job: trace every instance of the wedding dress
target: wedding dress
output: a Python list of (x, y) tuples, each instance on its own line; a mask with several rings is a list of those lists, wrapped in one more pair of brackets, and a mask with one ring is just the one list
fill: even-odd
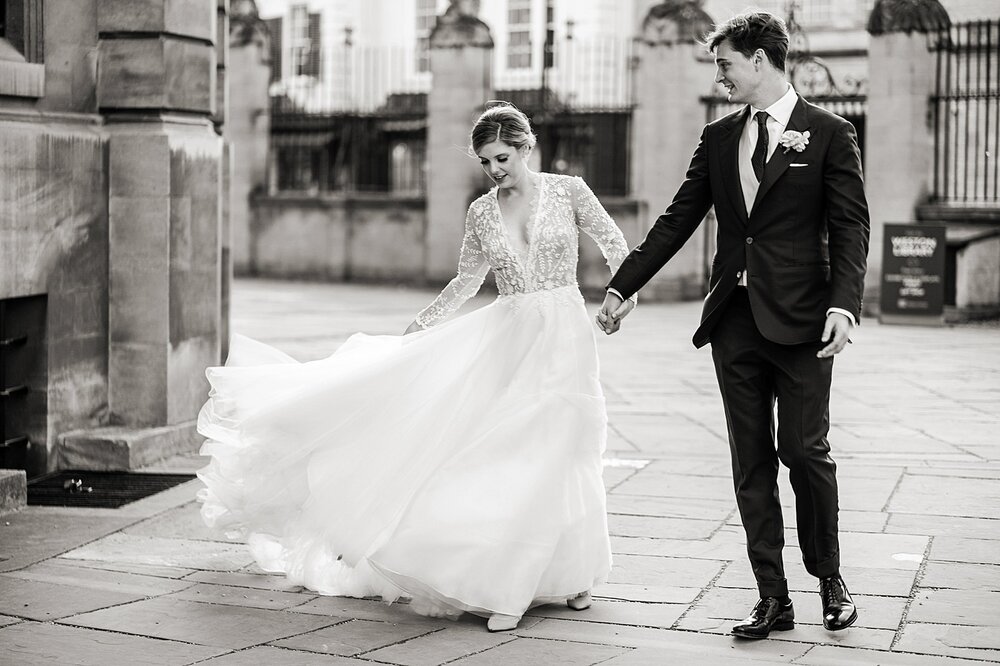
[[(572, 598), (606, 579), (611, 564), (601, 460), (606, 440), (606, 407), (599, 381), (594, 329), (576, 282), (580, 228), (595, 239), (613, 271), (628, 253), (624, 237), (582, 179), (543, 173), (529, 220), (526, 256), (514, 249), (501, 216), (495, 187), (469, 207), (457, 275), (416, 320), (427, 329), (405, 336), (354, 335), (329, 358), (301, 364), (275, 348), (235, 335), (227, 365), (208, 369), (211, 393), (199, 416), (198, 431), (207, 438), (200, 452), (212, 459), (198, 474), (207, 487), (200, 492), (203, 520), (234, 538), (245, 538), (258, 566), (325, 595), (410, 597), (415, 611), (435, 616), (463, 613), (520, 615), (532, 605)], [(477, 290), (492, 267), (500, 296), (490, 305), (443, 323)]]

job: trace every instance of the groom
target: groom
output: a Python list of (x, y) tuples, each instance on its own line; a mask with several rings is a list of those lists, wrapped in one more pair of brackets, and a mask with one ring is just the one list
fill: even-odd
[(784, 534), (777, 482), (779, 461), (788, 467), (795, 500), (798, 539), (807, 572), (818, 578), (825, 628), (841, 630), (856, 622), (857, 611), (840, 573), (836, 465), (828, 453), (829, 405), (833, 357), (843, 349), (860, 316), (869, 232), (869, 221), (856, 136), (850, 123), (799, 98), (784, 76), (788, 37), (783, 21), (767, 13), (752, 12), (734, 16), (705, 38), (717, 64), (716, 81), (728, 89), (730, 101), (748, 106), (706, 126), (680, 189), (639, 246), (631, 252), (612, 279), (597, 322), (607, 334), (616, 332), (627, 311), (621, 303), (646, 284), (686, 242), (713, 205), (718, 223), (717, 247), (708, 294), (693, 342), (698, 348), (710, 343), (726, 414), (737, 503), (746, 533), (748, 553), (761, 598), (747, 619), (733, 628), (733, 634), (746, 638), (766, 638), (771, 630), (791, 630), (794, 616), (782, 562)]

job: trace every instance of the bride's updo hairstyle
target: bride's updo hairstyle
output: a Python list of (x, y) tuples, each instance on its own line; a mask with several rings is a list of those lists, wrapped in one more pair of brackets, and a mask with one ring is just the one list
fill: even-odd
[(471, 143), (470, 147), (473, 154), (478, 154), (481, 149), (488, 144), (498, 140), (518, 149), (526, 146), (530, 149), (534, 147), (536, 138), (532, 131), (527, 116), (513, 105), (507, 102), (493, 102), (494, 106), (490, 106), (480, 115), (471, 132)]

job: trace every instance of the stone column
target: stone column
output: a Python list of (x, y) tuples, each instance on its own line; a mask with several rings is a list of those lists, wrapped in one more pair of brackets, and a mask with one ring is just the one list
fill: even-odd
[(208, 389), (204, 368), (218, 363), (220, 347), (220, 232), (223, 144), (212, 123), (216, 115), (217, 54), (215, 45), (219, 5), (217, 0), (144, 0), (138, 12), (134, 0), (98, 0), (99, 62), (98, 103), (109, 139), (109, 421), (117, 427), (63, 436), (61, 456), (63, 467), (132, 468), (170, 455), (196, 449), (198, 441), (193, 425)]
[[(701, 97), (713, 91), (714, 60), (698, 42), (712, 28), (712, 18), (699, 7), (700, 3), (683, 0), (670, 0), (656, 5), (649, 10), (641, 26), (636, 42), (636, 70), (635, 75), (636, 107), (633, 115), (632, 164), (633, 195), (639, 203), (638, 229), (628, 235), (640, 240), (671, 201), (681, 183), (706, 121), (706, 112)], [(663, 300), (697, 299), (703, 297), (706, 278), (706, 259), (714, 247), (714, 227), (705, 223), (691, 238), (681, 250), (642, 290), (642, 297)]]
[(468, 204), (482, 192), (482, 173), (477, 160), (466, 154), (471, 126), (481, 111), (483, 103), (492, 96), (492, 65), (493, 43), (488, 26), (471, 13), (476, 3), (454, 2), (440, 18), (431, 36), (431, 69), (433, 76), (433, 86), (428, 97), (427, 157), (428, 167), (427, 203), (428, 219), (425, 240), (425, 277), (436, 282), (454, 277)]
[(235, 273), (245, 275), (251, 271), (250, 250), (250, 199), (252, 194), (265, 192), (268, 181), (268, 156), (270, 133), (270, 111), (268, 91), (271, 69), (269, 44), (271, 37), (263, 20), (259, 18), (255, 4), (250, 1), (234, 5), (235, 10), (231, 17), (229, 64), (227, 75), (232, 90), (237, 91), (231, 98), (224, 134), (235, 158), (232, 162), (231, 227), (232, 264)]
[(884, 224), (911, 222), (916, 219), (916, 207), (927, 201), (931, 190), (933, 174), (933, 135), (931, 97), (935, 92), (935, 55), (930, 49), (933, 33), (951, 24), (947, 13), (937, 0), (921, 0), (910, 4), (878, 0), (867, 23), (870, 35), (868, 112), (866, 122), (865, 181), (872, 226), (865, 289), (866, 309), (877, 308), (879, 301)]

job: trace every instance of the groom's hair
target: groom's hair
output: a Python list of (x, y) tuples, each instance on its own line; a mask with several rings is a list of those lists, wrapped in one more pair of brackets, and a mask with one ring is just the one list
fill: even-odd
[(784, 73), (789, 41), (787, 29), (782, 19), (765, 11), (748, 11), (734, 16), (725, 22), (715, 27), (713, 31), (705, 37), (705, 43), (712, 54), (724, 40), (728, 40), (732, 48), (748, 58), (758, 49), (762, 49), (773, 66)]

